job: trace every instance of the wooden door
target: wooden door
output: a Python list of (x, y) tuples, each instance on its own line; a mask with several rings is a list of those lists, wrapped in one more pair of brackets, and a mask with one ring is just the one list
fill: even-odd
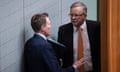
[(102, 71), (100, 72), (120, 72), (120, 0), (100, 0), (99, 5), (100, 5), (99, 8), (100, 6), (99, 10), (100, 8), (99, 12), (100, 10), (99, 14), (100, 12), (99, 16), (101, 23), (101, 61), (102, 67), (101, 65)]

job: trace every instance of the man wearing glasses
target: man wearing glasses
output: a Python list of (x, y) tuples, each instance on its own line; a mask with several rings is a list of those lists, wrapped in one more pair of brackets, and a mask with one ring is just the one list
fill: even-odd
[[(79, 1), (78, 1), (74, 3), (73, 3), (70, 8), (70, 15), (69, 13), (71, 21), (71, 22), (67, 24), (60, 26), (58, 34), (58, 40), (59, 42), (64, 44), (66, 47), (66, 49), (65, 47), (62, 55), (61, 58), (63, 62), (63, 67), (66, 67), (72, 65), (74, 61), (75, 61), (80, 58), (84, 58), (85, 62), (83, 66), (83, 70), (80, 72), (100, 72), (100, 23), (96, 21), (88, 20), (86, 19), (87, 15), (87, 8), (85, 4)], [(78, 57), (79, 55), (80, 52), (82, 54), (81, 57)], [(76, 72), (78, 72), (81, 70), (77, 69), (76, 68)], [(78, 40), (80, 40), (79, 38), (81, 34), (81, 41)], [(78, 48), (82, 48), (82, 50), (80, 49)], [(79, 31), (80, 29), (80, 33)], [(79, 46), (80, 45), (82, 46)]]

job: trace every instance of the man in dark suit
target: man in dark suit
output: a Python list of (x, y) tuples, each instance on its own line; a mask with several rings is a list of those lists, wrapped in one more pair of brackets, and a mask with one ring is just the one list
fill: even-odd
[(77, 47), (78, 43), (77, 45), (78, 41), (77, 43), (78, 37), (78, 31), (77, 31), (80, 27), (82, 30), (81, 34), (82, 34), (83, 50), (83, 59), (84, 57), (86, 61), (84, 65), (83, 64), (84, 68), (84, 72), (100, 72), (100, 23), (96, 21), (86, 20), (87, 12), (87, 8), (85, 4), (81, 2), (77, 1), (79, 2), (76, 2), (71, 5), (70, 12), (70, 16), (71, 22), (67, 24), (60, 26), (58, 34), (58, 41), (66, 46), (67, 48), (64, 49), (64, 52), (62, 56), (61, 57), (63, 60), (63, 67), (68, 67), (66, 66), (72, 65), (73, 62), (77, 60), (77, 53), (78, 45)]
[(48, 14), (46, 13), (42, 13), (40, 14), (36, 14), (32, 17), (31, 22), (32, 29), (33, 29), (35, 33), (33, 37), (28, 40), (25, 45), (24, 55), (25, 63), (25, 68), (26, 72), (74, 72), (74, 69), (80, 67), (83, 63), (84, 65), (84, 59), (78, 60), (80, 61), (77, 61), (72, 65), (65, 68), (63, 70), (62, 66), (61, 68), (58, 62), (55, 54), (53, 49), (51, 45), (47, 40), (47, 36), (49, 36), (50, 32), (50, 30), (51, 26), (50, 21), (48, 17)]

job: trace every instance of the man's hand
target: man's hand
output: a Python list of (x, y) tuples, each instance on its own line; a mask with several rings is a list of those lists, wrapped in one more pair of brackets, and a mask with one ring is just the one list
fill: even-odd
[(85, 63), (85, 59), (83, 58), (82, 58), (79, 60), (74, 62), (73, 66), (74, 68), (78, 68), (84, 64)]

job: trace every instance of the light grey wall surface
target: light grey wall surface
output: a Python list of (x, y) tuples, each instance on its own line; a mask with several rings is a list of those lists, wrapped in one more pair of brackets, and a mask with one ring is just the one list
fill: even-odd
[(26, 37), (25, 35), (26, 40), (30, 37), (32, 36), (32, 32), (30, 24), (30, 20), (32, 15), (36, 13), (47, 12), (49, 13), (49, 16), (51, 21), (52, 27), (51, 32), (54, 37), (57, 31), (57, 27), (58, 25), (61, 21), (61, 12), (60, 14), (61, 10), (61, 7), (60, 9), (61, 5), (61, 0), (50, 0), (46, 1), (38, 0), (40, 1), (36, 0), (35, 0), (32, 2), (28, 0), (25, 1), (25, 7), (24, 5), (25, 11), (24, 9), (25, 13), (24, 12), (25, 16), (25, 31)]
[[(0, 0), (0, 72), (22, 72), (22, 61), (24, 46), (25, 41), (29, 39), (33, 34), (33, 32), (30, 25), (31, 16), (36, 13), (47, 12), (49, 13), (49, 16), (51, 20), (52, 25), (51, 34), (52, 32), (51, 37), (53, 37), (54, 39), (58, 39), (57, 38), (58, 27), (63, 24), (68, 23), (70, 21), (69, 18), (68, 13), (69, 15), (69, 8), (71, 4), (72, 3), (78, 0)], [(90, 2), (90, 0), (82, 0), (89, 5), (88, 8), (91, 8), (92, 5), (92, 10), (91, 9), (87, 9), (91, 11), (89, 12), (88, 10), (88, 18), (92, 19), (96, 19), (96, 7), (93, 7), (94, 5), (96, 6), (96, 0)], [(94, 10), (94, 14), (93, 12)]]
[(23, 41), (24, 35), (24, 30), (23, 15), (23, 1), (21, 0), (0, 0), (0, 72), (21, 72), (21, 68), (20, 70), (21, 66), (20, 67), (21, 63), (21, 59), (23, 46), (24, 40)]
[(87, 18), (87, 19), (96, 20), (97, 20), (97, 0), (80, 0), (80, 1), (85, 3), (88, 9)]

